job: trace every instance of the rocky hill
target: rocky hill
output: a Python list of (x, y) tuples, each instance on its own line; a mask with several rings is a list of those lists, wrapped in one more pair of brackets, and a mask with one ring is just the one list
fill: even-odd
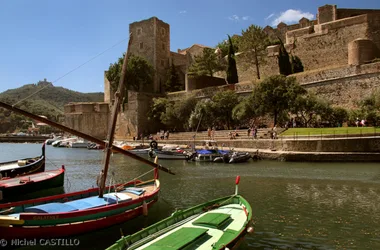
[[(60, 87), (56, 87), (50, 82), (44, 80), (34, 84), (28, 84), (16, 89), (10, 89), (0, 94), (0, 100), (9, 104), (14, 104), (21, 100), (26, 99), (15, 106), (37, 115), (43, 115), (52, 120), (57, 121), (59, 117), (62, 117), (64, 112), (64, 105), (73, 102), (102, 102), (104, 99), (104, 93), (99, 92), (97, 93), (83, 93), (74, 91)], [(24, 127), (21, 123), (25, 118), (15, 114), (11, 114), (5, 110), (0, 109), (0, 133), (11, 132), (17, 128)]]

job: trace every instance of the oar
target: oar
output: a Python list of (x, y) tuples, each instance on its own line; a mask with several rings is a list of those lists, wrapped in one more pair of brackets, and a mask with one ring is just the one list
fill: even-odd
[[(60, 124), (39, 116), (33, 114), (5, 103), (0, 101), (0, 107), (2, 107), (20, 114), (47, 124), (82, 138), (93, 142), (106, 147), (106, 142), (102, 140), (81, 132), (75, 130)], [(110, 144), (110, 148), (115, 151), (140, 161), (148, 165), (173, 175), (176, 174), (169, 169), (137, 155), (129, 152), (118, 147)]]

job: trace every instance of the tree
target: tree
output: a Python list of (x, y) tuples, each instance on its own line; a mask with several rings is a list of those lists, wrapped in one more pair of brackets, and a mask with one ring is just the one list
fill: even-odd
[(209, 48), (204, 48), (202, 55), (196, 56), (195, 57), (195, 62), (190, 66), (189, 70), (189, 74), (191, 75), (200, 76), (204, 75), (213, 76), (214, 73), (225, 69), (224, 67), (219, 60), (213, 49)]
[(361, 113), (365, 116), (367, 120), (375, 126), (379, 124), (380, 116), (380, 90), (374, 92), (369, 96), (363, 99), (360, 103), (361, 109)]
[(263, 30), (260, 26), (252, 25), (247, 28), (247, 29), (242, 31), (242, 35), (239, 40), (239, 49), (241, 53), (243, 51), (242, 56), (248, 64), (253, 63), (256, 67), (257, 79), (260, 79), (260, 74), (259, 65), (265, 63), (266, 48), (269, 43), (269, 38), (267, 34)]
[(345, 109), (341, 107), (333, 107), (332, 110), (332, 112), (330, 120), (331, 123), (338, 126), (342, 126), (343, 122), (347, 121), (349, 117), (348, 111)]
[(250, 119), (256, 116), (255, 109), (254, 111), (253, 106), (254, 100), (253, 102), (253, 97), (252, 95), (243, 99), (233, 108), (232, 113), (232, 117), (235, 121), (239, 121), (241, 123), (245, 123), (249, 122)]
[(303, 64), (302, 63), (299, 57), (297, 56), (293, 56), (292, 54), (291, 59), (291, 61), (292, 73), (296, 73), (303, 72), (304, 70)]
[[(153, 83), (153, 79), (154, 71), (153, 67), (150, 65), (148, 61), (141, 57), (133, 55), (131, 55), (128, 60), (127, 70), (124, 84), (127, 84), (126, 91), (130, 90), (134, 90), (138, 91), (142, 90), (146, 86)], [(123, 56), (119, 58), (117, 62), (111, 64), (106, 74), (107, 79), (110, 83), (111, 90), (114, 92), (117, 90), (120, 80), (121, 74), (125, 53), (123, 53)], [(127, 100), (128, 94), (126, 94), (125, 103)]]
[(148, 121), (152, 122), (153, 123), (159, 124), (161, 125), (157, 127), (162, 127), (163, 123), (161, 121), (161, 117), (166, 111), (166, 107), (169, 101), (167, 98), (153, 98), (153, 103), (152, 103), (150, 111), (148, 113)]
[[(228, 55), (229, 47), (230, 49), (230, 44), (228, 40), (224, 40), (224, 41), (218, 43), (216, 47), (220, 49), (221, 51), (221, 55), (223, 58)], [(240, 36), (236, 35), (233, 35), (231, 38), (231, 39), (233, 46), (234, 53), (239, 52), (239, 45), (238, 47)]]
[(165, 92), (172, 92), (179, 91), (183, 90), (183, 87), (180, 81), (179, 77), (175, 68), (174, 64), (172, 62), (171, 66), (168, 71), (168, 79), (165, 84)]
[(233, 84), (238, 83), (238, 75), (237, 70), (235, 57), (235, 53), (232, 41), (230, 36), (228, 36), (229, 42), (228, 60), (227, 75), (227, 81), (229, 84)]
[(318, 97), (315, 94), (311, 93), (309, 94), (303, 95), (299, 95), (297, 96), (292, 104), (289, 109), (291, 113), (296, 115), (301, 118), (305, 127), (309, 127), (312, 120), (318, 116), (323, 117), (324, 117), (328, 116), (324, 114), (328, 113), (329, 115), (329, 104), (324, 100)]
[(280, 74), (287, 76), (291, 74), (292, 74), (292, 67), (289, 56), (288, 52), (287, 52), (283, 43), (281, 39), (279, 37), (278, 39), (280, 42), (280, 49), (278, 57), (278, 62)]
[(189, 96), (185, 98), (174, 102), (171, 102), (167, 100), (161, 103), (164, 105), (158, 106), (159, 102), (156, 102), (156, 106), (160, 111), (160, 121), (169, 128), (178, 128), (187, 130), (189, 128), (188, 123), (189, 118), (197, 103), (197, 99), (193, 96)]
[(232, 124), (233, 120), (232, 119), (232, 111), (233, 109), (239, 102), (238, 96), (235, 91), (228, 90), (226, 91), (222, 91), (218, 92), (212, 97), (213, 107), (213, 112), (217, 122), (224, 125), (229, 129)]
[(203, 99), (196, 103), (194, 110), (191, 113), (188, 121), (189, 127), (190, 128), (196, 130), (199, 123), (200, 128), (201, 128), (205, 129), (214, 125), (215, 121), (213, 110), (213, 105), (212, 107), (213, 102), (209, 99)]
[(253, 91), (254, 109), (258, 114), (263, 115), (268, 113), (272, 115), (274, 119), (274, 123), (276, 126), (278, 115), (287, 110), (292, 106), (294, 101), (299, 95), (303, 95), (307, 93), (305, 89), (297, 83), (295, 77), (286, 77), (283, 75), (275, 75), (267, 78), (258, 85)]

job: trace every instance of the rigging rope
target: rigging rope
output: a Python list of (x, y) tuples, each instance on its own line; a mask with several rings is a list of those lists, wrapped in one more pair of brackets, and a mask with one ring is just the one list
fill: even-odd
[[(100, 53), (93, 57), (87, 61), (78, 66), (65, 74), (53, 81), (52, 83), (54, 83), (60, 80), (66, 76), (77, 70), (88, 63), (92, 61), (106, 52), (129, 39), (129, 37), (126, 38), (118, 42), (112, 46)], [(33, 96), (44, 89), (50, 86), (51, 85), (47, 85), (43, 87), (35, 92), (13, 104), (12, 107), (14, 107), (18, 104)]]

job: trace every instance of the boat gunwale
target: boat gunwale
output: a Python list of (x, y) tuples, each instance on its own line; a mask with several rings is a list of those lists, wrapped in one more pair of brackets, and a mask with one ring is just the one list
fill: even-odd
[[(31, 175), (25, 175), (12, 178), (3, 180), (0, 180), (0, 189), (1, 191), (1, 188), (6, 188), (4, 189), (10, 188), (24, 186), (34, 183), (39, 183), (50, 180), (56, 178), (65, 173), (65, 169), (64, 168), (60, 168), (60, 169), (44, 171), (44, 172), (29, 174)], [(1, 185), (2, 183), (1, 184), (2, 181), (6, 181), (18, 179), (22, 180), (21, 179), (36, 175), (46, 175), (46, 173), (54, 173), (54, 175), (50, 176), (47, 178), (31, 182), (20, 183), (16, 183), (16, 185)]]
[[(169, 227), (176, 223), (186, 219), (190, 217), (194, 216), (194, 214), (180, 220), (176, 221), (175, 219), (193, 210), (197, 210), (201, 208), (206, 208), (213, 205), (232, 199), (237, 198), (242, 205), (244, 205), (248, 212), (247, 219), (244, 223), (243, 227), (238, 231), (239, 233), (232, 241), (228, 243), (228, 245), (232, 243), (237, 239), (246, 233), (246, 230), (252, 221), (252, 209), (248, 201), (240, 195), (231, 195), (224, 197), (220, 198), (188, 208), (188, 209), (176, 211), (170, 216), (153, 224), (152, 225), (141, 230), (133, 234), (125, 236), (116, 241), (115, 243), (107, 248), (107, 250), (120, 249), (120, 245), (126, 247), (125, 244), (128, 244), (129, 247), (144, 239), (146, 237), (141, 237), (144, 233), (150, 235), (157, 233), (160, 231), (165, 230), (165, 228)], [(161, 225), (166, 225), (163, 229), (158, 230), (153, 233), (149, 233), (150, 230), (154, 229), (159, 227)], [(175, 221), (173, 224), (167, 225), (167, 222), (171, 220)], [(132, 239), (136, 240), (132, 244)], [(138, 237), (141, 239), (133, 239)], [(141, 246), (141, 245), (135, 247), (137, 248)], [(226, 204), (232, 204), (228, 203)], [(124, 249), (130, 249), (126, 248)]]
[[(50, 219), (44, 220), (44, 221), (60, 219), (65, 219), (85, 216), (94, 214), (99, 213), (111, 211), (115, 209), (119, 209), (140, 203), (144, 201), (144, 200), (148, 200), (155, 196), (160, 190), (159, 181), (154, 183), (148, 183), (154, 185), (159, 184), (149, 195), (144, 195), (136, 199), (118, 203), (110, 204), (106, 206), (91, 208), (83, 210), (79, 210), (67, 212), (51, 213), (36, 213), (20, 212), (19, 219), (25, 221), (32, 220), (33, 222), (35, 216), (42, 216), (53, 217)], [(63, 196), (62, 194), (57, 196)], [(97, 188), (94, 189), (98, 190)]]

